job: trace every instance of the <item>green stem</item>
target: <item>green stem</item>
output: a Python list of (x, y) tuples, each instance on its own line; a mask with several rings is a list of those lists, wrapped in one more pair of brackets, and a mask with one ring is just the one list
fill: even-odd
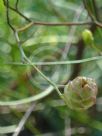
[(56, 90), (59, 95), (60, 97), (61, 95), (61, 94), (58, 88), (54, 82), (52, 81), (45, 75), (33, 64), (32, 63), (25, 55), (25, 60), (38, 72), (47, 82), (48, 80), (48, 84), (49, 82)]
[[(93, 57), (85, 59), (78, 60), (74, 60), (70, 61), (72, 60), (66, 61), (62, 61), (48, 62), (31, 62), (29, 65), (34, 65), (38, 66), (45, 65), (62, 65), (75, 64), (85, 63), (88, 62), (100, 60), (102, 59), (102, 56), (95, 56), (97, 57)], [(6, 62), (8, 63), (3, 63), (7, 65), (7, 64), (10, 65), (10, 64), (15, 65), (20, 65), (25, 66), (23, 65), (28, 65), (28, 64), (21, 63), (17, 62), (19, 63), (15, 62)], [(101, 52), (101, 51), (100, 50), (100, 52)]]
[(5, 127), (0, 127), (0, 134), (6, 134), (14, 132), (15, 128), (16, 130), (17, 125), (15, 123), (14, 125), (4, 126)]
[(47, 83), (50, 83), (55, 89), (59, 95), (60, 97), (61, 94), (58, 88), (54, 82), (52, 81), (47, 77), (45, 76), (47, 75), (45, 75), (33, 64), (32, 63), (25, 54), (21, 45), (21, 44), (18, 33), (16, 30), (14, 34), (15, 34), (15, 37), (17, 41), (20, 52), (23, 60), (24, 62), (24, 60), (28, 62), (26, 63), (28, 63), (32, 66), (33, 66), (34, 69), (47, 81), (49, 82)]

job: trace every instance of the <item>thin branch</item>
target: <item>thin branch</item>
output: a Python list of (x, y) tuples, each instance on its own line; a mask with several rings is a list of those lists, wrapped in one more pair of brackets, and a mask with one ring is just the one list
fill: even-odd
[(79, 64), (93, 61), (101, 60), (102, 58), (102, 56), (97, 56), (96, 57), (86, 58), (88, 59), (74, 60), (69, 61), (71, 60), (67, 61), (62, 61), (48, 62), (31, 62), (30, 64), (26, 63), (26, 64), (14, 62), (5, 63), (5, 64), (12, 65), (22, 65), (22, 66), (26, 65), (24, 66), (29, 65), (34, 65), (39, 66), (43, 65), (41, 66), (48, 65), (61, 65), (74, 64)]
[(15, 7), (17, 11), (18, 9), (19, 0), (16, 0), (16, 2)]
[[(6, 13), (7, 21), (8, 24), (13, 31), (14, 33), (15, 31), (15, 29), (10, 22), (9, 15), (9, 0), (6, 0), (7, 5), (6, 9)], [(4, 0), (4, 4), (5, 2), (5, 0)]]
[(76, 26), (85, 25), (90, 25), (94, 24), (98, 27), (102, 28), (102, 24), (96, 21), (92, 22), (88, 21), (89, 22), (65, 22), (61, 23), (47, 22), (39, 22), (35, 21), (37, 22), (31, 22), (23, 27), (19, 28), (18, 29), (19, 32), (25, 31), (27, 29), (33, 26), (33, 25), (36, 26), (34, 25), (41, 26), (73, 26), (78, 25)]
[[(64, 60), (67, 56), (71, 46), (73, 39), (73, 35), (74, 37), (77, 27), (78, 26), (72, 26), (70, 29), (69, 33), (67, 34), (70, 36), (70, 40), (69, 38), (68, 41), (65, 46), (64, 50), (62, 54), (62, 58), (64, 58)], [(73, 21), (73, 22), (78, 21), (83, 10), (82, 6), (79, 6), (79, 7), (74, 16)]]
[(15, 131), (13, 135), (11, 136), (18, 136), (24, 126), (26, 122), (33, 110), (35, 106), (35, 104), (34, 104), (30, 106), (22, 118), (18, 125), (18, 126)]
[(93, 5), (96, 16), (96, 18), (99, 22), (99, 17), (98, 10), (96, 2), (96, 0), (93, 0)]
[(102, 28), (102, 23), (101, 23), (97, 21), (95, 21), (96, 26), (97, 26), (101, 28)]
[(91, 25), (94, 23), (92, 22), (87, 21), (89, 22), (65, 22), (61, 23), (47, 22), (41, 22), (33, 21), (35, 22), (31, 22), (23, 27), (18, 29), (19, 33), (20, 31), (24, 31), (29, 28), (33, 26), (33, 25), (36, 26), (34, 25), (41, 26), (69, 26), (82, 25)]
[(93, 15), (88, 6), (88, 2), (87, 4), (88, 1), (87, 0), (83, 0), (84, 5), (88, 13), (88, 14), (90, 17), (93, 23), (94, 24), (98, 27), (102, 28), (102, 23), (99, 22), (99, 17), (97, 9), (96, 2), (95, 0), (92, 0), (92, 2), (95, 14), (95, 18)]
[[(15, 12), (25, 19), (26, 21), (31, 22), (31, 20), (20, 12), (18, 9), (18, 2), (20, 1), (17, 0), (16, 3), (15, 7), (17, 8), (14, 8), (9, 5), (8, 6), (9, 9)], [(4, 0), (3, 1), (5, 6), (7, 7), (7, 2)]]
[(95, 19), (90, 9), (89, 10), (89, 6), (87, 2), (89, 2), (87, 0), (83, 0), (84, 6), (88, 13), (88, 14), (92, 21), (96, 20)]
[[(7, 1), (7, 2), (4, 0), (2, 1), (4, 1), (4, 5), (7, 6), (7, 10), (9, 8), (17, 13), (27, 21), (29, 22), (31, 23), (29, 23), (23, 27), (18, 29), (19, 33), (20, 31), (24, 31), (29, 28), (33, 26), (34, 25), (49, 26), (67, 26), (82, 25), (90, 25), (94, 24), (98, 27), (102, 28), (102, 24), (97, 21), (95, 21), (89, 22), (91, 21), (85, 22), (65, 22), (61, 23), (47, 22), (40, 22), (36, 21), (34, 22), (22, 14), (18, 9), (18, 2), (20, 1), (17, 0), (16, 3), (16, 8), (11, 7), (8, 3), (8, 0)], [(92, 19), (92, 20), (96, 20), (93, 18), (93, 16), (88, 8), (85, 0), (83, 0), (86, 8), (87, 8), (87, 10), (89, 14)]]
[(26, 62), (30, 65), (43, 77), (49, 84), (53, 86), (59, 95), (60, 97), (61, 95), (61, 94), (58, 88), (54, 82), (50, 80), (47, 76), (40, 71), (39, 68), (35, 67), (37, 66), (33, 64), (32, 63), (29, 59), (24, 52), (20, 43), (20, 41), (19, 36), (17, 31), (13, 34), (15, 34), (15, 37), (17, 41), (18, 45), (19, 48), (23, 59), (25, 62), (26, 64)]

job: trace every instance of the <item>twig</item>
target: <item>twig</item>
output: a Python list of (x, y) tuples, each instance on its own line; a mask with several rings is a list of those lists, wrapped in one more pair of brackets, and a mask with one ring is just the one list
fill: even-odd
[[(10, 27), (13, 31), (14, 33), (15, 31), (15, 29), (10, 22), (9, 15), (9, 0), (6, 0), (7, 4), (6, 11), (7, 22)], [(5, 2), (5, 0), (4, 0), (4, 4)]]
[(96, 2), (96, 0), (93, 0), (94, 12), (95, 10), (96, 18), (99, 22), (100, 21), (99, 18), (98, 10)]
[(19, 0), (16, 0), (16, 2), (15, 6), (16, 10), (18, 10), (18, 6)]
[(93, 22), (93, 24), (94, 24), (98, 27), (102, 28), (102, 23), (99, 22), (99, 17), (97, 9), (96, 2), (95, 0), (91, 0), (92, 5), (94, 9), (95, 14), (95, 18), (93, 15), (88, 6), (88, 3), (86, 3), (91, 1), (83, 0), (84, 5), (88, 13), (88, 14)]
[[(20, 1), (17, 0), (16, 3), (15, 8), (14, 8), (9, 5), (8, 6), (9, 9), (15, 12), (25, 19), (26, 21), (30, 22), (32, 21), (18, 10), (18, 2)], [(4, 0), (3, 1), (5, 6), (7, 7), (7, 2)]]
[[(95, 61), (102, 59), (102, 56), (95, 56), (97, 57), (93, 57), (79, 60), (75, 60), (63, 61), (47, 62), (31, 62), (29, 65), (34, 65), (39, 66), (44, 65), (42, 66), (47, 65), (60, 65), (73, 64), (79, 64), (88, 62)], [(4, 63), (9, 65), (13, 64), (11, 65), (20, 65), (25, 66), (23, 65), (28, 65), (26, 62), (26, 64), (13, 62), (8, 62), (10, 63)]]
[[(69, 52), (73, 39), (73, 37), (76, 31), (77, 26), (72, 26), (70, 30), (68, 36), (69, 34), (71, 38), (70, 38), (66, 44), (63, 52), (62, 57), (63, 58), (65, 59), (67, 57), (68, 53), (68, 50)], [(78, 21), (83, 10), (82, 6), (80, 6), (76, 12), (74, 16), (73, 22)], [(81, 9), (80, 10), (80, 8), (81, 8)]]
[(99, 26), (97, 27), (102, 28), (102, 24), (100, 22), (96, 21), (95, 22), (96, 26)]
[(15, 131), (13, 135), (11, 136), (18, 136), (20, 132), (25, 124), (30, 115), (35, 107), (35, 104), (34, 104), (30, 106), (22, 118), (18, 125), (18, 126)]
[(102, 28), (102, 24), (97, 21), (91, 22), (90, 21), (86, 22), (66, 22), (60, 23), (46, 22), (39, 22), (35, 21), (37, 22), (31, 22), (23, 27), (19, 28), (18, 27), (18, 32), (20, 32), (24, 31), (29, 28), (33, 26), (33, 25), (36, 26), (51, 26), (49, 27), (54, 26), (73, 26), (78, 25), (76, 26), (85, 25), (90, 25), (94, 24), (98, 27)]
[(88, 6), (90, 6), (86, 3), (89, 2), (87, 0), (83, 0), (84, 6), (86, 9), (88, 13), (88, 14), (92, 21), (96, 20), (95, 19), (93, 15)]
[[(17, 0), (16, 3), (16, 8), (11, 7), (8, 3), (8, 2), (8, 0), (6, 0), (6, 1), (7, 1), (6, 3), (5, 1), (5, 0), (4, 0), (3, 0), (4, 2), (5, 7), (6, 5), (8, 10), (8, 8), (9, 8), (14, 11), (16, 12), (26, 20), (29, 22), (31, 23), (29, 23), (23, 27), (19, 28), (18, 31), (21, 32), (19, 31), (24, 31), (34, 25), (49, 26), (66, 26), (81, 25), (90, 25), (94, 24), (98, 27), (102, 28), (102, 24), (97, 21), (94, 21), (96, 19), (93, 19), (93, 16), (89, 10), (90, 9), (87, 9), (89, 14), (91, 17), (93, 21), (91, 22), (90, 21), (86, 22), (65, 22), (61, 23), (47, 22), (34, 21), (34, 22), (22, 14), (18, 9), (18, 2), (20, 1)], [(84, 1), (86, 0), (82, 0)]]
[(32, 64), (32, 62), (28, 59), (23, 50), (21, 44), (20, 46), (20, 41), (17, 30), (14, 34), (15, 34), (15, 37), (17, 41), (19, 49), (20, 49), (21, 54), (23, 58), (23, 60), (24, 60), (36, 70), (47, 82), (48, 80), (48, 84), (49, 82), (55, 89), (59, 95), (60, 97), (61, 95), (61, 94), (58, 88), (54, 82), (52, 81), (47, 77), (45, 77), (47, 76), (43, 74), (36, 66), (37, 65)]
[(68, 26), (81, 25), (91, 25), (95, 22), (88, 22), (90, 21), (86, 22), (64, 22), (60, 23), (48, 22), (42, 22), (38, 21), (40, 22), (35, 21), (33, 22), (31, 22), (24, 26), (25, 27), (18, 28), (19, 33), (20, 31), (24, 31), (29, 28), (33, 26), (33, 25), (42, 26)]

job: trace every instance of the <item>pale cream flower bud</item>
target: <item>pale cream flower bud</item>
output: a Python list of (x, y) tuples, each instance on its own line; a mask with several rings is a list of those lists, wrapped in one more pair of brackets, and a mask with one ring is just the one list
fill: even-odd
[(92, 78), (82, 77), (81, 76), (74, 79), (74, 80), (69, 82), (65, 87), (63, 97), (64, 101), (65, 101), (69, 108), (76, 110), (80, 110), (87, 109), (93, 105), (94, 105), (96, 101), (96, 97), (98, 89), (96, 82)]

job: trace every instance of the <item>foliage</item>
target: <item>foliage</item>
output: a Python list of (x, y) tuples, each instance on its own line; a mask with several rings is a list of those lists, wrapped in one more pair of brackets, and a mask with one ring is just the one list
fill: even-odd
[[(29, 135), (34, 135), (39, 136), (47, 133), (47, 135), (54, 135), (63, 136), (63, 135), (67, 136), (71, 133), (78, 136), (82, 135), (89, 136), (89, 135), (100, 136), (102, 135), (102, 91), (101, 93), (102, 87), (102, 41), (101, 6), (101, 0), (89, 0), (87, 3), (87, 0), (60, 0), (56, 1), (52, 0), (29, 0), (29, 2), (26, 0), (21, 1), (7, 0), (0, 0), (0, 71), (0, 132), (3, 136), (4, 134), (12, 132), (13, 136), (17, 135), (15, 131), (20, 121), (27, 115), (29, 115), (26, 121), (21, 128), (24, 126), (24, 130), (20, 131), (21, 135), (25, 135), (26, 132)], [(96, 80), (98, 87), (98, 96), (96, 104), (88, 110), (83, 112), (81, 111), (75, 111), (68, 108), (60, 97), (59, 98), (60, 93), (63, 93), (64, 88), (68, 81), (73, 79), (78, 76), (83, 76), (92, 78)], [(91, 32), (94, 39), (92, 46), (86, 46), (82, 37), (82, 33), (87, 29)], [(33, 107), (31, 102), (34, 103)]]

